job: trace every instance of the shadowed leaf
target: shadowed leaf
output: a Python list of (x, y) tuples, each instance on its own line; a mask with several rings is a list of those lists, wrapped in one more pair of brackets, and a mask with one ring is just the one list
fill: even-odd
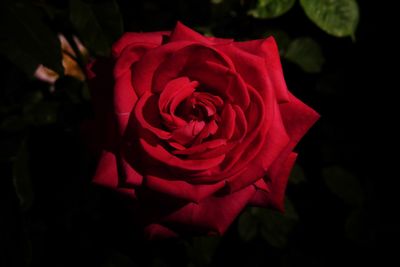
[(63, 73), (62, 59), (60, 43), (56, 34), (52, 32), (49, 28), (43, 21), (39, 10), (29, 5), (29, 2), (0, 2), (0, 52), (12, 62), (25, 72), (25, 73), (32, 77), (37, 67), (41, 64), (61, 74)]
[(295, 2), (295, 0), (257, 0), (257, 2), (256, 7), (248, 11), (249, 15), (255, 18), (264, 19), (268, 19), (278, 17), (284, 14), (290, 10), (293, 6)]
[(301, 37), (303, 38), (298, 38), (292, 41), (289, 46), (287, 50), (285, 55), (284, 55), (286, 59), (296, 64), (302, 68), (305, 72), (312, 73), (316, 73), (321, 71), (321, 68), (325, 60), (322, 53), (320, 46), (313, 39), (306, 37)]
[(117, 3), (115, 1), (95, 2), (90, 4), (80, 0), (70, 0), (70, 18), (71, 22), (79, 34), (81, 39), (91, 51), (98, 55), (105, 56), (109, 55), (112, 44), (122, 35), (123, 31), (122, 20)]
[(330, 190), (344, 201), (349, 204), (354, 206), (358, 206), (362, 204), (363, 200), (363, 195), (361, 186), (357, 178), (350, 173), (344, 169), (338, 166), (332, 166), (323, 170), (323, 177), (327, 186), (328, 186)]

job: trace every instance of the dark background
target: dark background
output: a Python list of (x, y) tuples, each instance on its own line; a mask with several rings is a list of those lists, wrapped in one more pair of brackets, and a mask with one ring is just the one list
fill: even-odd
[[(390, 36), (385, 33), (388, 13), (376, 3), (359, 0), (360, 20), (353, 42), (350, 37), (338, 38), (327, 34), (312, 23), (306, 16), (298, 3), (287, 13), (275, 19), (256, 19), (246, 14), (252, 2), (226, 1), (234, 3), (223, 8), (208, 1), (136, 1), (120, 0), (118, 4), (125, 31), (151, 31), (172, 29), (178, 19), (192, 28), (221, 37), (231, 37), (241, 40), (267, 37), (273, 32), (286, 35), (277, 41), (285, 50), (286, 38), (311, 37), (320, 45), (325, 61), (320, 72), (308, 73), (289, 60), (283, 59), (282, 63), (289, 88), (293, 93), (320, 113), (322, 117), (296, 148), (299, 153), (298, 164), (288, 187), (287, 194), (296, 212), (295, 220), (270, 211), (260, 216), (267, 219), (254, 222), (261, 231), (253, 232), (245, 227), (252, 219), (245, 217), (236, 220), (223, 238), (184, 238), (179, 240), (145, 241), (132, 225), (136, 218), (129, 212), (129, 201), (107, 190), (96, 187), (90, 183), (95, 165), (81, 136), (81, 123), (92, 117), (89, 99), (84, 94), (85, 84), (70, 77), (63, 76), (54, 84), (55, 92), (50, 92), (49, 85), (34, 78), (7, 56), (7, 48), (2, 47), (0, 58), (1, 74), (0, 109), (0, 207), (0, 266), (249, 266), (332, 266), (376, 264), (382, 265), (391, 262), (397, 251), (395, 236), (398, 232), (396, 189), (392, 181), (396, 178), (390, 171), (396, 162), (387, 155), (396, 152), (394, 146), (395, 134), (390, 128), (394, 107), (391, 103), (396, 89), (389, 79), (394, 71), (387, 61), (392, 61)], [(62, 32), (70, 40), (74, 33), (90, 48), (92, 56), (107, 54), (110, 42), (101, 47), (90, 41), (90, 34), (95, 35), (96, 31), (78, 29), (70, 20), (68, 1), (33, 1), (31, 12), (36, 12), (52, 33)], [(11, 21), (2, 21), (1, 27), (10, 30), (0, 37), (1, 41), (12, 39), (18, 32)], [(5, 2), (1, 7), (12, 6), (15, 2)], [(247, 214), (264, 211), (248, 209)], [(34, 100), (37, 92), (42, 96), (40, 100)], [(20, 35), (16, 40), (25, 40)]]

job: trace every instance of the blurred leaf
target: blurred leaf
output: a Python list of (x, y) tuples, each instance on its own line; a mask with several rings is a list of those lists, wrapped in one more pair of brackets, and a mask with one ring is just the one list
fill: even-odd
[(284, 54), (285, 58), (301, 67), (305, 72), (312, 73), (316, 73), (321, 71), (321, 67), (325, 60), (322, 53), (320, 46), (313, 39), (306, 37), (302, 37), (296, 39), (291, 42), (289, 46), (285, 55)]
[(238, 227), (239, 234), (242, 240), (247, 241), (253, 240), (259, 233), (271, 246), (279, 248), (286, 246), (288, 236), (294, 226), (298, 220), (298, 216), (293, 206), (289, 200), (285, 198), (285, 212), (283, 213), (268, 209), (254, 207), (247, 210), (240, 216)]
[[(238, 230), (240, 238), (245, 241), (249, 241), (255, 238), (257, 234), (258, 230), (258, 219), (249, 211), (245, 211), (240, 217), (238, 223)], [(251, 208), (252, 211), (259, 209), (257, 208)]]
[(346, 236), (350, 239), (356, 242), (360, 241), (359, 240), (362, 235), (362, 213), (360, 209), (355, 209), (357, 210), (352, 211), (348, 217), (346, 221), (345, 229), (346, 231)]
[(76, 29), (80, 36), (80, 38), (87, 46), (93, 52), (98, 55), (105, 56), (109, 56), (111, 47), (115, 40), (121, 36), (123, 32), (122, 18), (116, 1), (112, 0), (100, 2), (87, 3), (81, 0), (70, 0), (70, 18), (71, 22)]
[(300, 0), (301, 5), (309, 19), (315, 23), (319, 27), (326, 32), (334, 36), (339, 37), (350, 36), (354, 36), (355, 31), (358, 23), (359, 17), (359, 11), (358, 6), (356, 0)]
[(21, 115), (11, 115), (2, 120), (2, 121), (0, 125), (0, 129), (3, 130), (11, 132), (21, 131), (22, 130), (27, 126), (26, 122)]
[(32, 76), (40, 63), (62, 75), (63, 72), (62, 59), (60, 43), (57, 37), (42, 20), (39, 10), (35, 9), (27, 2), (18, 2), (2, 1), (0, 4), (0, 52), (12, 62), (25, 72), (28, 76)]
[(91, 98), (91, 96), (88, 84), (87, 83), (83, 83), (82, 88), (82, 96), (83, 100), (89, 101)]
[[(37, 105), (42, 101), (43, 97), (42, 93), (39, 91), (32, 91), (34, 92), (29, 92), (24, 95), (22, 101), (14, 104), (14, 113), (12, 109), (9, 115), (2, 121), (0, 125), (0, 129), (7, 131), (13, 132), (20, 131), (26, 128), (32, 122), (28, 119), (30, 115), (31, 117), (30, 111)], [(21, 109), (28, 111), (24, 113)]]
[(198, 27), (194, 27), (194, 29), (204, 35), (209, 37), (213, 37), (215, 35), (213, 35), (211, 27), (207, 26), (196, 26)]
[(37, 90), (36, 91), (30, 92), (25, 95), (24, 96), (23, 105), (26, 106), (32, 106), (38, 103), (43, 100), (43, 95), (41, 91)]
[(211, 0), (211, 3), (214, 4), (220, 4), (224, 1), (222, 0)]
[(107, 257), (106, 261), (101, 264), (101, 267), (127, 267), (134, 266), (133, 262), (131, 260), (128, 256), (121, 253), (117, 251), (111, 251)]
[(224, 20), (228, 17), (234, 17), (237, 15), (237, 11), (238, 5), (240, 0), (226, 0), (224, 1), (222, 0), (217, 3), (213, 3), (213, 5), (211, 5), (211, 11), (213, 18), (213, 22), (211, 26), (212, 27), (219, 23), (223, 24), (227, 22), (225, 21), (224, 23)]
[(325, 168), (323, 171), (323, 177), (327, 186), (328, 186), (330, 190), (344, 201), (349, 204), (354, 206), (358, 206), (362, 204), (363, 200), (363, 194), (361, 186), (357, 178), (350, 173), (344, 169), (338, 166), (332, 166), (334, 167)]
[(20, 202), (21, 208), (26, 211), (32, 204), (33, 198), (33, 194), (30, 174), (29, 169), (29, 156), (26, 141), (23, 141), (19, 148), (13, 164), (13, 181), (16, 192)]
[(37, 126), (55, 123), (57, 119), (57, 116), (59, 104), (55, 102), (43, 101), (42, 101), (30, 107), (27, 107), (24, 111), (24, 118), (27, 122), (28, 124)]
[(201, 236), (197, 237), (192, 237), (192, 243), (187, 248), (187, 253), (193, 266), (205, 266), (211, 263), (214, 254), (220, 242), (220, 237), (216, 236)]
[(289, 11), (293, 6), (295, 2), (295, 0), (257, 0), (257, 2), (256, 7), (248, 11), (248, 14), (255, 18), (264, 19), (268, 19), (278, 17)]
[(306, 181), (305, 178), (304, 172), (301, 166), (297, 164), (295, 164), (293, 168), (289, 177), (289, 182), (293, 184), (299, 184), (305, 181)]
[(282, 248), (286, 246), (288, 240), (288, 236), (298, 220), (298, 216), (293, 206), (287, 198), (285, 201), (285, 212), (281, 213), (276, 211), (266, 210), (260, 214), (261, 226), (261, 235), (270, 245), (278, 248)]

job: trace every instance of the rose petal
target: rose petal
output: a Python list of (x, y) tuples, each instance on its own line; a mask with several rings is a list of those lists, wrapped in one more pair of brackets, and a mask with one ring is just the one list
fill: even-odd
[(222, 65), (213, 62), (205, 61), (203, 62), (199, 62), (189, 68), (185, 69), (184, 74), (192, 79), (200, 82), (200, 84), (204, 85), (213, 93), (221, 97), (225, 96), (231, 102), (239, 105), (244, 108), (248, 107), (250, 103), (250, 99), (248, 91), (245, 84), (240, 75), (239, 75), (230, 69)]
[(139, 33), (135, 33), (131, 32), (125, 33), (117, 42), (116, 41), (112, 47), (112, 53), (115, 58), (119, 57), (122, 51), (128, 46), (132, 44), (148, 44), (161, 45), (163, 40), (163, 36), (167, 36), (171, 33), (166, 31), (164, 32), (159, 32)]
[(135, 168), (131, 166), (123, 156), (118, 157), (118, 162), (121, 169), (120, 173), (121, 177), (124, 181), (124, 186), (126, 185), (130, 187), (137, 186), (141, 185), (143, 182), (143, 177)]
[[(177, 107), (183, 99), (189, 97), (195, 90), (198, 84), (197, 82), (192, 82), (186, 77), (182, 77), (172, 80), (166, 85), (165, 89), (161, 92), (158, 103), (160, 113), (164, 120), (164, 124), (165, 124), (171, 129), (179, 128), (180, 127), (184, 127), (187, 123), (186, 121), (175, 114), (175, 111)], [(180, 95), (177, 97), (175, 96)]]
[(265, 65), (267, 70), (268, 76), (272, 84), (271, 88), (275, 91), (276, 96), (279, 102), (282, 103), (289, 101), (288, 91), (285, 80), (283, 75), (279, 52), (277, 45), (273, 37), (269, 37), (269, 38), (261, 40), (256, 40), (241, 42), (235, 42), (233, 45), (248, 52), (255, 55), (263, 57), (265, 61)]
[(193, 41), (202, 43), (210, 45), (213, 45), (230, 43), (234, 40), (232, 39), (227, 39), (212, 37), (206, 37), (194, 31), (183, 24), (181, 22), (177, 22), (177, 23), (174, 29), (171, 34), (169, 42), (186, 41)]
[(294, 144), (297, 144), (304, 135), (315, 122), (319, 119), (320, 115), (311, 108), (302, 102), (290, 93), (288, 94), (290, 102), (279, 105), (280, 110), (285, 127), (289, 136)]
[[(227, 173), (226, 176), (230, 176), (231, 173), (234, 173), (241, 169), (257, 156), (264, 143), (267, 132), (271, 126), (274, 117), (273, 106), (268, 107), (272, 111), (267, 113), (263, 101), (257, 91), (249, 86), (248, 87), (252, 103), (246, 111), (247, 131), (246, 135), (241, 143), (234, 147), (227, 157), (220, 170), (226, 170)], [(240, 164), (234, 167), (234, 166), (240, 158)], [(221, 174), (225, 177), (225, 173)]]
[[(135, 118), (136, 118), (138, 123), (142, 128), (150, 131), (154, 134), (159, 138), (165, 140), (171, 138), (171, 133), (157, 127), (159, 125), (159, 121), (156, 121), (155, 116), (158, 116), (159, 112), (157, 104), (156, 105), (155, 95), (154, 95), (148, 91), (143, 95), (141, 96), (136, 105), (134, 110), (135, 114)], [(147, 119), (145, 117), (146, 114)], [(151, 121), (146, 120), (148, 119)]]
[(169, 228), (159, 224), (154, 223), (149, 225), (144, 229), (146, 237), (149, 240), (154, 240), (170, 238), (177, 238), (178, 236), (178, 234)]
[(249, 85), (259, 92), (265, 101), (268, 101), (272, 98), (274, 98), (274, 94), (272, 84), (269, 78), (269, 74), (265, 65), (264, 58), (255, 55), (243, 50), (239, 48), (234, 45), (227, 45), (220, 48), (233, 62), (237, 71), (244, 80)]
[(154, 48), (158, 46), (160, 44), (146, 43), (134, 43), (125, 47), (124, 49), (116, 59), (116, 61), (113, 73), (114, 73), (114, 77), (117, 78), (121, 75), (128, 71), (130, 72), (131, 68), (132, 65), (136, 62), (149, 50)]
[(196, 154), (201, 154), (207, 151), (216, 149), (222, 146), (226, 146), (226, 140), (224, 139), (212, 139), (214, 140), (207, 141), (198, 145), (192, 146), (189, 148), (178, 150), (173, 151), (172, 153), (176, 155), (191, 155), (195, 154), (197, 156)]
[(220, 126), (217, 133), (216, 134), (216, 138), (220, 138), (218, 137), (224, 138), (228, 140), (232, 137), (235, 131), (235, 127), (236, 113), (233, 108), (231, 104), (227, 103), (224, 107), (221, 114), (221, 119)]
[(198, 203), (207, 197), (221, 189), (225, 186), (224, 180), (214, 184), (196, 185), (191, 184), (185, 181), (179, 180), (168, 180), (154, 176), (150, 176), (146, 176), (146, 187), (152, 190), (172, 196), (172, 197), (185, 199), (185, 200)]
[(247, 204), (255, 192), (255, 188), (251, 185), (236, 192), (235, 193), (219, 196), (214, 195), (204, 199), (201, 203), (189, 203), (182, 208), (162, 219), (163, 225), (168, 225), (175, 226), (180, 229), (186, 227), (192, 230), (196, 230), (204, 233), (221, 235), (226, 231), (228, 227)]
[(169, 153), (166, 149), (159, 145), (153, 146), (149, 144), (146, 140), (140, 138), (140, 142), (144, 150), (151, 157), (155, 160), (157, 160), (168, 166), (178, 168), (183, 170), (192, 171), (198, 171), (208, 169), (218, 165), (222, 162), (225, 156), (223, 155), (213, 158), (207, 159), (201, 160), (203, 159), (195, 160), (183, 160)]
[[(246, 168), (240, 172), (228, 178), (230, 189), (234, 191), (253, 183), (259, 178), (264, 176), (271, 165), (287, 146), (290, 140), (288, 136), (278, 109), (278, 104), (275, 104), (275, 110), (271, 126), (266, 136), (259, 136), (265, 141), (259, 141), (256, 138), (253, 143), (249, 144), (249, 147), (256, 146), (262, 146), (255, 158), (251, 159), (250, 155), (242, 154), (240, 158), (248, 159), (249, 157), (252, 161), (246, 161)], [(253, 153), (254, 150), (247, 148), (246, 153)], [(244, 164), (241, 161), (240, 164)]]
[(142, 96), (145, 92), (149, 91), (153, 88), (152, 84), (154, 75), (157, 68), (174, 52), (178, 50), (191, 44), (193, 44), (189, 42), (176, 42), (172, 43), (168, 43), (159, 47), (152, 49), (143, 55), (139, 61), (131, 67), (132, 75), (132, 85), (135, 91), (138, 96)]
[(164, 88), (169, 81), (178, 77), (184, 76), (185, 70), (194, 66), (196, 66), (202, 62), (206, 61), (221, 65), (233, 71), (235, 70), (234, 66), (230, 59), (223, 54), (214, 48), (206, 45), (202, 45), (198, 43), (191, 43), (178, 49), (162, 62), (157, 68), (153, 76), (152, 87), (152, 92), (159, 92), (164, 89)]
[(100, 158), (93, 180), (94, 183), (114, 189), (118, 187), (119, 181), (117, 167), (117, 163), (115, 155), (112, 152), (108, 151), (103, 151)]
[(117, 114), (123, 114), (121, 115), (127, 114), (129, 115), (132, 110), (138, 99), (136, 94), (131, 85), (130, 79), (132, 74), (128, 71), (120, 76), (115, 80), (114, 91), (114, 96), (113, 100), (114, 104), (114, 112)]
[(185, 126), (178, 128), (172, 132), (171, 139), (172, 141), (176, 141), (180, 144), (184, 146), (185, 146), (193, 142), (196, 138), (199, 133), (204, 129), (206, 125), (204, 121), (190, 121), (190, 122), (185, 125)]

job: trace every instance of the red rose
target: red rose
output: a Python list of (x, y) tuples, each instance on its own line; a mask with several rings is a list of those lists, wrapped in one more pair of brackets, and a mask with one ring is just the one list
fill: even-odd
[(134, 211), (142, 221), (149, 238), (172, 236), (185, 233), (222, 234), (246, 205), (255, 205), (283, 209), (284, 192), (289, 174), (296, 157), (293, 148), (309, 128), (319, 117), (317, 113), (296, 98), (287, 90), (283, 75), (277, 47), (273, 38), (241, 42), (225, 39), (205, 37), (178, 23), (173, 32), (126, 33), (113, 47), (113, 60), (99, 60), (90, 66), (89, 73), (98, 124), (95, 138), (101, 138), (102, 152), (94, 179), (96, 183), (115, 189), (132, 197), (137, 205)]

